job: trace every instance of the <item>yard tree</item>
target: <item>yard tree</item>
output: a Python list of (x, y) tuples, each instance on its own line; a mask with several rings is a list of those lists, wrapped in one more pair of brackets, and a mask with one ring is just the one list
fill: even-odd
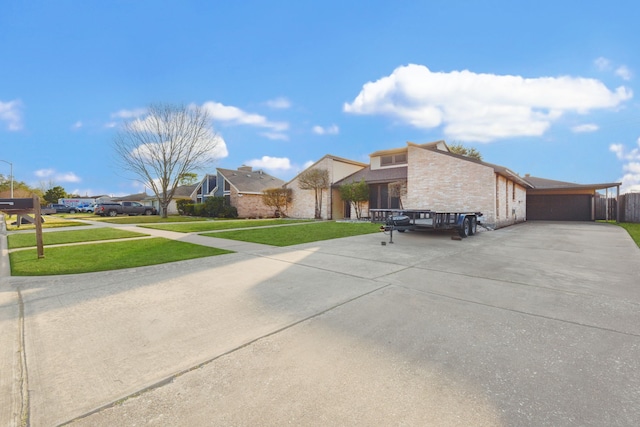
[(474, 148), (469, 148), (460, 143), (454, 143), (449, 145), (449, 149), (452, 153), (457, 154), (476, 159), (482, 161), (482, 155)]
[(357, 219), (362, 218), (362, 211), (366, 202), (369, 200), (369, 188), (363, 178), (361, 181), (342, 184), (339, 189), (342, 200), (346, 201), (352, 204), (355, 210)]
[(406, 197), (407, 193), (407, 180), (398, 180), (400, 181), (395, 181), (388, 184), (388, 189), (390, 197), (397, 197), (399, 201), (399, 208), (403, 209), (402, 199)]
[(196, 173), (188, 172), (183, 174), (180, 178), (179, 183), (181, 185), (190, 185), (194, 184), (199, 181), (198, 180), (198, 176)]
[(180, 106), (169, 104), (153, 104), (146, 110), (146, 116), (129, 120), (124, 123), (114, 139), (114, 147), (117, 159), (123, 169), (134, 174), (140, 182), (150, 187), (159, 201), (161, 216), (167, 218), (167, 208), (174, 196), (175, 191), (183, 179), (196, 171), (208, 167), (216, 158), (224, 147), (224, 142), (213, 130), (210, 116), (207, 110), (198, 106)]
[[(34, 188), (30, 186), (24, 182), (13, 180), (13, 193), (15, 198), (30, 198), (34, 195), (38, 196), (41, 199), (43, 199), (43, 193), (39, 188)], [(10, 177), (6, 177), (0, 173), (0, 198), (9, 198), (11, 194), (11, 181)]]
[(290, 188), (276, 187), (277, 188), (264, 189), (262, 196), (262, 200), (265, 205), (274, 209), (277, 217), (285, 217), (287, 216), (286, 212), (288, 207), (292, 200), (292, 191)]
[(59, 186), (54, 187), (49, 189), (45, 192), (44, 196), (44, 200), (48, 203), (53, 204), (57, 204), (59, 199), (68, 197), (67, 194), (63, 187)]
[(329, 173), (327, 169), (320, 169), (312, 168), (314, 169), (309, 169), (301, 173), (298, 178), (299, 183), (298, 184), (299, 188), (305, 190), (313, 190), (315, 195), (315, 219), (321, 219), (322, 211), (322, 198), (324, 190), (329, 188), (330, 182), (329, 177)]

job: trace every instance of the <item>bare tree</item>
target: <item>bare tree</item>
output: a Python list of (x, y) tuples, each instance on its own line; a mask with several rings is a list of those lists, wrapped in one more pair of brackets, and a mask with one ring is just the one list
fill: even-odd
[(322, 197), (324, 189), (328, 189), (330, 184), (328, 169), (308, 169), (300, 174), (298, 178), (299, 182), (299, 188), (305, 190), (314, 190), (315, 194), (315, 219), (321, 219), (322, 207)]
[(265, 205), (274, 209), (274, 215), (277, 217), (287, 217), (287, 209), (292, 200), (292, 190), (289, 188), (276, 187), (276, 188), (265, 189), (262, 194), (262, 200)]
[(400, 181), (395, 181), (388, 184), (388, 189), (390, 197), (397, 197), (399, 200), (399, 205), (400, 209), (403, 209), (403, 204), (402, 200), (407, 196), (407, 180), (398, 180)]
[(125, 123), (114, 139), (114, 146), (117, 157), (122, 168), (136, 175), (139, 181), (150, 187), (159, 200), (161, 216), (167, 217), (167, 209), (181, 180), (190, 173), (203, 169), (212, 163), (216, 156), (216, 149), (222, 140), (213, 131), (210, 117), (207, 111), (197, 106), (179, 106), (167, 104), (154, 104), (149, 107), (145, 117), (131, 120)]

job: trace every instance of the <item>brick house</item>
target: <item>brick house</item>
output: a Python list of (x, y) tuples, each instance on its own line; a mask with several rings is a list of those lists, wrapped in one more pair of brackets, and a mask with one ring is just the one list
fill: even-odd
[[(312, 169), (326, 169), (329, 174), (329, 180), (331, 184), (331, 188), (323, 191), (321, 215), (321, 219), (337, 219), (344, 218), (345, 204), (340, 197), (338, 190), (332, 186), (334, 183), (366, 167), (366, 164), (346, 159), (331, 155), (326, 155), (305, 170)], [(313, 190), (304, 190), (299, 188), (299, 180), (300, 174), (299, 174), (283, 186), (292, 190), (292, 204), (288, 211), (288, 216), (295, 218), (315, 218), (315, 194)]]
[[(326, 195), (326, 205), (332, 209), (325, 212), (322, 218), (333, 219), (352, 218), (352, 209), (340, 199), (338, 188), (341, 184), (363, 180), (368, 184), (370, 192), (369, 209), (402, 208), (459, 211), (481, 211), (484, 215), (483, 221), (488, 227), (499, 228), (526, 220), (526, 192), (532, 185), (507, 168), (452, 153), (443, 140), (424, 144), (407, 143), (405, 147), (376, 151), (370, 155), (370, 165), (339, 159), (343, 163), (349, 163), (353, 172), (342, 177), (333, 175), (331, 192)], [(313, 217), (313, 193), (301, 194), (302, 190), (294, 191), (294, 208), (291, 212), (294, 217)], [(390, 183), (404, 183), (404, 194), (401, 198), (389, 193)], [(335, 157), (326, 156), (311, 167), (323, 167), (333, 164)], [(295, 180), (286, 186), (295, 187)]]
[[(201, 193), (200, 197), (204, 200), (209, 196), (225, 197), (230, 205), (235, 207), (238, 212), (238, 216), (242, 218), (254, 218), (275, 217), (274, 209), (265, 205), (262, 200), (263, 191), (270, 188), (278, 188), (283, 186), (285, 182), (260, 170), (254, 171), (251, 166), (243, 166), (235, 170), (218, 168), (215, 183), (215, 187), (207, 194)], [(211, 181), (209, 177), (209, 186)]]

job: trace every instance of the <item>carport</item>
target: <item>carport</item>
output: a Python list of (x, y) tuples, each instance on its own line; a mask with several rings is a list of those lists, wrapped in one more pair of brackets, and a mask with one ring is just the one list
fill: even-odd
[[(617, 209), (617, 202), (619, 194), (620, 183), (581, 184), (545, 179), (526, 175), (525, 179), (534, 187), (527, 190), (527, 220), (583, 221), (590, 221), (612, 219), (618, 220)], [(605, 189), (605, 197), (598, 192)], [(610, 197), (613, 193), (615, 187), (615, 197)]]

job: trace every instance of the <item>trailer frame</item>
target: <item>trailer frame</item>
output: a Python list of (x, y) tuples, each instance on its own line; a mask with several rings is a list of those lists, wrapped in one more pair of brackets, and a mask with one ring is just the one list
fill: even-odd
[(460, 237), (464, 238), (475, 235), (477, 231), (477, 227), (481, 222), (482, 212), (458, 211), (436, 211), (428, 209), (369, 209), (371, 222), (383, 224), (381, 230), (384, 226), (384, 231), (391, 231), (395, 230), (401, 232), (412, 230), (424, 229), (431, 230), (457, 230)]

